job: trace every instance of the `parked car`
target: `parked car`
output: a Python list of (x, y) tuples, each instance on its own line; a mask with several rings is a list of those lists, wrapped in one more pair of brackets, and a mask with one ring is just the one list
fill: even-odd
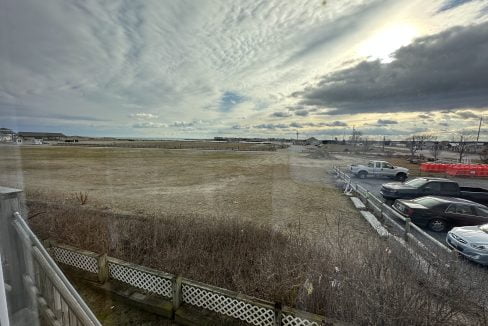
[(367, 165), (350, 165), (350, 171), (356, 176), (360, 178), (365, 178), (369, 176), (378, 177), (388, 177), (393, 178), (399, 181), (404, 181), (408, 178), (408, 174), (409, 170), (406, 168), (394, 166), (388, 162), (384, 161), (369, 161)]
[(380, 193), (387, 201), (392, 201), (396, 199), (411, 199), (429, 195), (440, 196), (445, 196), (461, 198), (470, 200), (484, 205), (488, 205), (488, 190), (483, 188), (467, 187), (460, 187), (457, 182), (443, 178), (419, 177), (404, 183), (391, 183), (383, 184)]
[(468, 200), (450, 197), (427, 196), (411, 200), (396, 200), (392, 208), (402, 215), (410, 218), (412, 222), (422, 227), (426, 227), (435, 232), (444, 232), (453, 226), (462, 226), (479, 225), (488, 223), (488, 207)]
[(447, 244), (452, 248), (467, 258), (483, 265), (488, 265), (488, 223), (483, 225), (476, 226), (456, 227), (448, 232), (446, 239)]

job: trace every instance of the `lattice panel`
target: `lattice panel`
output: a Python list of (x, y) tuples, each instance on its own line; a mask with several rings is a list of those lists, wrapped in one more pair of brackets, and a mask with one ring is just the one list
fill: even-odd
[(59, 247), (54, 247), (51, 249), (51, 253), (53, 256), (54, 260), (61, 263), (79, 268), (86, 271), (94, 273), (98, 273), (98, 266), (97, 259), (94, 257), (85, 255)]
[(158, 275), (131, 268), (127, 266), (121, 265), (111, 262), (109, 262), (109, 269), (110, 277), (133, 286), (153, 293), (172, 298), (172, 283), (171, 279), (165, 278)]
[(283, 314), (282, 319), (282, 325), (285, 326), (319, 326), (318, 322), (311, 321), (291, 315), (287, 314)]
[(196, 287), (183, 284), (182, 288), (183, 296), (183, 302), (187, 303), (242, 320), (257, 326), (272, 325), (274, 324), (274, 312), (272, 309), (268, 309), (242, 301), (231, 298), (206, 290)]

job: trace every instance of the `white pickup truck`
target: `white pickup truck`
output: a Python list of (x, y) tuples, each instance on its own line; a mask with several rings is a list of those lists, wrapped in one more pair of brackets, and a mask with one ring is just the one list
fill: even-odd
[(379, 177), (380, 176), (390, 177), (402, 182), (408, 178), (408, 174), (409, 170), (407, 168), (399, 167), (394, 166), (388, 162), (384, 161), (369, 161), (367, 165), (351, 165), (350, 168), (351, 173), (360, 178), (365, 178), (369, 176)]

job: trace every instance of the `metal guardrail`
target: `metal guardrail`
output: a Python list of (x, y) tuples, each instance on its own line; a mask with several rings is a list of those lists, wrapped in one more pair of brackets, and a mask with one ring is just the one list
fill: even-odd
[(351, 177), (338, 167), (333, 167), (334, 171), (338, 177), (344, 181), (346, 185), (346, 191), (354, 191), (374, 214), (379, 217), (384, 223), (393, 225), (397, 229), (402, 232), (405, 240), (409, 240), (409, 239), (417, 241), (420, 246), (425, 249), (429, 249), (424, 244), (430, 245), (447, 253), (451, 253), (452, 250), (411, 222), (410, 218), (404, 217), (393, 209), (379, 198), (357, 183), (353, 183)]

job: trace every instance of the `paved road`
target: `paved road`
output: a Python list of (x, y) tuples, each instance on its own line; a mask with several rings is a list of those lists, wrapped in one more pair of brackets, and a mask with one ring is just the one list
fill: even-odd
[[(381, 185), (385, 183), (392, 182), (396, 182), (388, 178), (374, 178), (372, 177), (364, 179), (360, 179), (356, 177), (352, 176), (352, 182), (360, 185), (366, 189), (377, 197), (383, 200), (380, 194)], [(454, 178), (450, 177), (449, 179), (457, 181), (461, 186), (481, 187), (488, 188), (488, 179), (460, 178)], [(445, 244), (446, 232), (433, 232), (425, 229), (426, 232), (435, 238)]]

